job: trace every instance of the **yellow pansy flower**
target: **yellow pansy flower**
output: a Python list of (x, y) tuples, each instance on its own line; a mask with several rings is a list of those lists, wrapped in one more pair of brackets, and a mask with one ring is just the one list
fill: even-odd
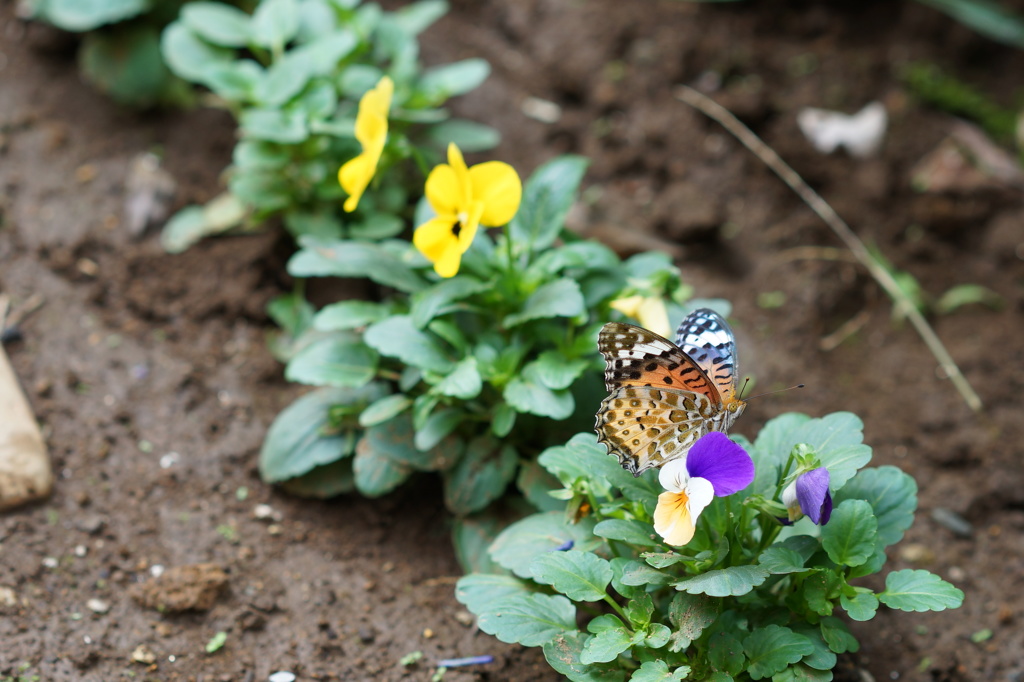
[(458, 272), (462, 256), (469, 248), (480, 225), (495, 227), (508, 223), (515, 215), (520, 205), (522, 190), (520, 178), (514, 169), (504, 162), (492, 161), (478, 164), (468, 168), (458, 147), (452, 142), (448, 148), (448, 164), (440, 164), (433, 169), (427, 179), (425, 189), (426, 198), (436, 214), (434, 218), (417, 227), (413, 237), (415, 247), (434, 264), (435, 271), (442, 277), (452, 277)]
[(641, 326), (663, 337), (668, 338), (672, 331), (669, 321), (667, 310), (664, 300), (659, 296), (646, 297), (639, 295), (635, 295), (614, 300), (610, 303), (610, 307), (638, 321)]
[(361, 197), (374, 175), (386, 141), (388, 129), (388, 113), (390, 108), (394, 86), (392, 80), (384, 75), (373, 89), (364, 94), (360, 101), (355, 124), (355, 136), (362, 146), (362, 153), (345, 163), (338, 171), (338, 180), (342, 187), (349, 195), (344, 204), (344, 210), (350, 212), (355, 210)]

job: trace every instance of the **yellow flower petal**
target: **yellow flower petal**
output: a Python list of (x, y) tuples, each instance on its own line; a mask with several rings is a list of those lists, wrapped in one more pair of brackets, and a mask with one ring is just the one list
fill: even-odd
[(455, 216), (459, 213), (464, 192), (460, 187), (458, 177), (454, 169), (448, 165), (441, 164), (432, 169), (427, 179), (425, 187), (425, 194), (431, 206), (439, 216)]
[(344, 210), (348, 212), (355, 210), (362, 195), (372, 179), (379, 155), (375, 159), (368, 154), (361, 154), (347, 162), (339, 169), (338, 176), (339, 183), (349, 196), (344, 203)]
[(462, 255), (472, 242), (476, 229), (468, 230), (452, 219), (438, 217), (430, 220), (417, 228), (413, 236), (413, 242), (417, 249), (434, 264), (435, 271), (441, 276), (446, 278), (454, 276), (460, 267)]
[(512, 219), (518, 210), (522, 195), (522, 184), (516, 171), (508, 164), (498, 161), (492, 161), (475, 165), (468, 170), (469, 179), (472, 187), (473, 200), (482, 202), (485, 208), (481, 217), (481, 223), (486, 226), (493, 227), (504, 225)]
[(469, 175), (462, 153), (454, 143), (450, 143), (448, 147), (448, 157), (449, 165), (455, 173), (457, 180), (459, 193), (458, 204), (462, 210), (467, 209), (469, 204), (473, 199), (471, 195), (472, 190), (472, 186)]
[(675, 546), (682, 546), (691, 540), (696, 530), (688, 508), (688, 496), (684, 493), (665, 492), (659, 495), (657, 506), (654, 515), (654, 526), (657, 533), (669, 544)]
[(642, 296), (638, 295), (628, 297), (620, 298), (612, 301), (609, 305), (611, 308), (620, 312), (630, 318), (637, 319), (639, 310), (644, 300)]

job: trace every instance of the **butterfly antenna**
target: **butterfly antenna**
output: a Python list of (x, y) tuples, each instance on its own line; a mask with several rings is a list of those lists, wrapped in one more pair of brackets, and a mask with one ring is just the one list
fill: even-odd
[(805, 384), (800, 384), (786, 388), (770, 391), (752, 396), (745, 399), (747, 401), (760, 397), (771, 394), (783, 392), (795, 389), (800, 389), (805, 388)]

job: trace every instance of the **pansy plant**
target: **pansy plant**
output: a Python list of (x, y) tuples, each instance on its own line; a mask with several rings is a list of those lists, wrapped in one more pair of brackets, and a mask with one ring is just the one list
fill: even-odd
[[(479, 628), (505, 641), (540, 647), (552, 668), (574, 682), (641, 680), (775, 680), (830, 680), (839, 655), (859, 648), (845, 622), (871, 620), (880, 605), (904, 611), (943, 610), (960, 606), (964, 593), (932, 573), (914, 568), (888, 572), (883, 590), (863, 586), (860, 579), (883, 569), (887, 551), (912, 524), (917, 488), (911, 477), (891, 465), (865, 469), (872, 452), (862, 441), (862, 422), (850, 413), (835, 413), (819, 419), (788, 413), (768, 422), (754, 442), (713, 432), (697, 441), (686, 456), (635, 478), (620, 468), (592, 434), (578, 434), (565, 445), (547, 449), (537, 461), (559, 485), (548, 494), (563, 506), (527, 517), (503, 529), (484, 553), (468, 533), (460, 547), (462, 558), (478, 571), (459, 580), (456, 596), (478, 617)], [(791, 487), (806, 518), (790, 525), (786, 509)]]

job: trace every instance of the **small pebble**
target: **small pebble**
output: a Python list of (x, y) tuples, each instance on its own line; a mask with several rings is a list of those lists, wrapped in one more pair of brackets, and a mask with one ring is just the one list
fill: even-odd
[(86, 556), (88, 551), (86, 546), (80, 544), (74, 548), (73, 552), (75, 556), (80, 558)]
[(429, 639), (433, 638), (435, 633), (434, 632), (431, 628), (426, 628), (423, 632), (423, 637), (427, 639)]
[(281, 521), (283, 517), (282, 513), (274, 509), (269, 504), (257, 504), (253, 510), (253, 517), (258, 520), (264, 520)]
[(159, 564), (155, 564), (149, 568), (149, 572), (153, 578), (158, 578), (164, 573), (165, 567)]
[(148, 665), (156, 662), (156, 655), (144, 644), (139, 644), (132, 652), (130, 656), (131, 661)]
[(282, 531), (282, 527), (278, 524), (272, 524), (267, 527), (268, 533), (273, 536), (280, 535)]
[(951, 531), (954, 535), (964, 538), (969, 538), (973, 536), (974, 532), (973, 525), (956, 512), (946, 508), (941, 507), (937, 507), (932, 510), (932, 518), (940, 525)]
[(111, 607), (109, 603), (99, 599), (94, 598), (88, 600), (86, 606), (95, 613), (102, 614), (108, 613)]
[(18, 602), (16, 593), (12, 588), (4, 586), (0, 586), (0, 606), (16, 606)]
[(272, 674), (268, 677), (268, 682), (294, 682), (297, 676), (293, 673), (285, 671), (279, 671)]
[(59, 563), (57, 558), (53, 557), (45, 557), (42, 561), (42, 565), (47, 568), (54, 569), (58, 567)]
[(466, 611), (458, 611), (454, 616), (457, 622), (467, 627), (473, 626), (475, 620), (474, 616), (470, 612)]
[(163, 469), (169, 469), (179, 462), (180, 456), (178, 452), (169, 452), (161, 457), (159, 461), (159, 466)]
[(97, 514), (91, 514), (79, 518), (75, 522), (76, 528), (91, 535), (97, 534), (102, 530), (105, 525), (105, 521), (103, 517)]

